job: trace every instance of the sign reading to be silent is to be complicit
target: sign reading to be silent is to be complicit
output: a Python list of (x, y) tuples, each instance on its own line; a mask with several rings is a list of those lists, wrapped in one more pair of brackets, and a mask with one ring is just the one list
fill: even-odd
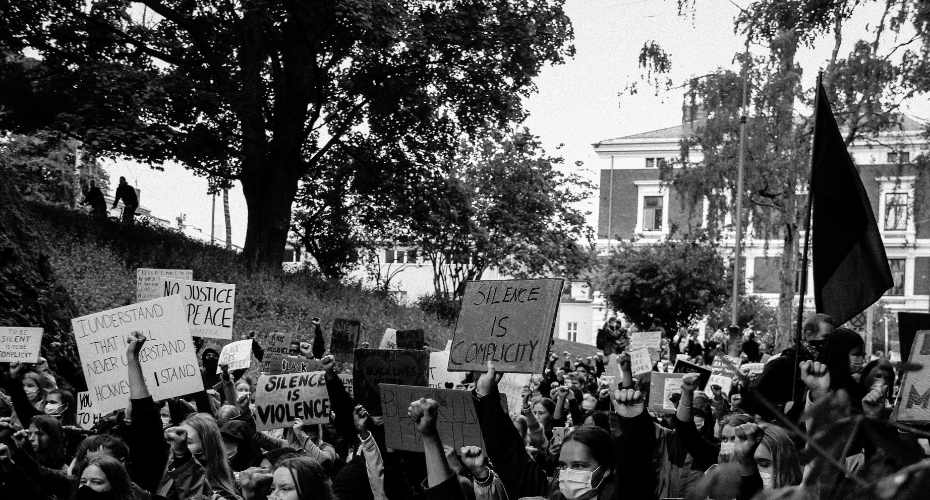
[(454, 332), (449, 359), (448, 371), (486, 370), (487, 361), (493, 361), (498, 371), (522, 373), (542, 373), (549, 344), (553, 331), (563, 284), (563, 279), (537, 279), (529, 280), (471, 281), (466, 283), (461, 309)]

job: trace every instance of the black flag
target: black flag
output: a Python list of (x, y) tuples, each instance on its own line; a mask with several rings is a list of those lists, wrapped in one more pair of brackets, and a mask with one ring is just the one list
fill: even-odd
[(812, 158), (811, 189), (813, 208), (812, 254), (814, 269), (814, 292), (817, 312), (828, 314), (839, 324), (846, 322), (878, 300), (884, 292), (893, 286), (893, 281), (882, 241), (868, 197), (857, 170), (849, 155), (823, 88), (818, 81), (818, 90)]

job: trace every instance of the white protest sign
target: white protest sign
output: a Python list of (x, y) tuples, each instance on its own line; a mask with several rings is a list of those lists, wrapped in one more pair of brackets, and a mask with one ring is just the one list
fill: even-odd
[(137, 268), (136, 298), (136, 302), (140, 302), (149, 300), (163, 296), (163, 279), (168, 278), (182, 280), (193, 280), (193, 270), (175, 269), (165, 269)]
[(264, 430), (291, 427), (296, 419), (302, 420), (304, 424), (316, 424), (330, 422), (330, 402), (325, 380), (325, 371), (274, 375), (263, 375), (259, 378), (255, 395), (255, 407), (253, 411), (258, 430)]
[(532, 374), (520, 373), (505, 373), (502, 377), (498, 384), (498, 389), (500, 393), (506, 395), (509, 413), (513, 415), (520, 415), (523, 404), (523, 390), (530, 382)]
[(152, 300), (96, 313), (73, 319), (72, 325), (85, 377), (95, 410), (104, 414), (129, 406), (129, 390), (126, 354), (126, 338), (134, 331), (141, 332), (147, 340), (138, 355), (147, 388), (156, 401), (204, 390), (191, 336), (184, 318), (184, 311), (180, 297), (172, 296)]
[(651, 372), (653, 364), (651, 356), (648, 348), (640, 348), (630, 352), (631, 371), (632, 371), (633, 376)]
[(448, 382), (454, 385), (460, 384), (464, 377), (464, 374), (457, 372), (449, 372), (447, 369), (450, 351), (446, 350), (445, 351), (431, 352), (429, 360), (429, 374), (428, 379), (429, 387), (436, 388), (446, 388), (445, 384)]
[(38, 361), (43, 329), (36, 327), (0, 327), (0, 362), (14, 362), (37, 363)]
[(228, 365), (229, 371), (250, 368), (252, 355), (252, 339), (246, 339), (230, 343), (223, 347), (220, 354), (216, 373), (222, 373), (221, 365)]
[(77, 422), (82, 429), (89, 430), (93, 428), (102, 417), (103, 415), (95, 410), (93, 406), (93, 402), (89, 392), (83, 391), (78, 393)]
[(714, 385), (719, 386), (723, 394), (729, 395), (732, 389), (733, 380), (731, 378), (718, 374), (712, 374), (708, 380), (707, 387), (709, 391)]
[(652, 332), (633, 332), (631, 335), (629, 351), (634, 351), (643, 348), (649, 348), (659, 350), (661, 346), (661, 338), (662, 334), (659, 330)]
[(184, 302), (187, 320), (191, 335), (202, 337), (228, 339), (232, 339), (235, 293), (235, 285), (231, 284), (172, 279), (163, 279), (162, 290), (162, 296), (180, 295)]
[(379, 344), (379, 349), (397, 349), (397, 330), (393, 328), (386, 328)]

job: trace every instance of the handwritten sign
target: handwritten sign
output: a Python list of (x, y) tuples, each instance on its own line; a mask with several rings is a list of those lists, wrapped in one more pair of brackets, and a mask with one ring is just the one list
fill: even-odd
[(634, 376), (651, 372), (653, 364), (651, 356), (648, 348), (643, 347), (634, 350), (630, 352), (631, 371)]
[(685, 374), (679, 373), (668, 373), (652, 372), (650, 376), (649, 410), (659, 413), (673, 413), (677, 410), (671, 399), (674, 394), (680, 394), (681, 380)]
[(77, 422), (80, 427), (85, 430), (91, 430), (101, 419), (103, 415), (95, 410), (93, 406), (93, 401), (88, 391), (83, 391), (78, 393)]
[(171, 296), (104, 311), (73, 319), (72, 325), (85, 378), (96, 410), (105, 414), (129, 405), (128, 371), (125, 357), (127, 336), (134, 331), (139, 331), (148, 339), (138, 355), (147, 388), (156, 401), (204, 390), (191, 335), (185, 320), (181, 297)]
[(271, 374), (282, 374), (281, 363), (282, 358), (291, 354), (290, 346), (292, 339), (292, 334), (281, 332), (271, 332), (263, 337), (260, 343), (264, 350), (261, 369), (264, 373)]
[(284, 356), (281, 360), (281, 372), (284, 373), (310, 372), (323, 370), (322, 364), (320, 360), (307, 358), (302, 356)]
[(308, 424), (328, 423), (330, 415), (330, 402), (325, 381), (325, 372), (296, 373), (279, 375), (261, 375), (256, 386), (254, 412), (257, 430), (266, 430), (290, 427), (297, 418)]
[(354, 391), (356, 401), (364, 405), (373, 416), (380, 413), (381, 409), (379, 383), (419, 386), (426, 386), (428, 382), (427, 378), (429, 358), (427, 350), (406, 350), (356, 349), (353, 369), (354, 379)]
[(721, 391), (729, 396), (733, 383), (739, 379), (738, 369), (742, 360), (728, 355), (724, 359), (720, 356), (715, 357), (711, 370), (712, 374), (705, 390), (709, 390), (711, 385), (717, 385), (721, 387)]
[(692, 363), (681, 358), (676, 361), (673, 371), (675, 373), (687, 374), (692, 373), (696, 373), (700, 375), (697, 381), (697, 387), (704, 388), (712, 376), (711, 370), (703, 366)]
[(338, 376), (342, 382), (349, 396), (354, 398), (354, 378), (352, 373), (340, 373)]
[(498, 384), (498, 389), (501, 394), (506, 396), (507, 410), (510, 415), (517, 415), (521, 414), (523, 403), (523, 392), (530, 382), (532, 374), (506, 373), (502, 377)]
[(662, 334), (659, 330), (653, 332), (633, 332), (631, 335), (629, 350), (631, 351), (642, 348), (646, 348), (660, 350)]
[(915, 371), (905, 371), (894, 412), (894, 419), (899, 422), (905, 423), (909, 422), (920, 423), (930, 422), (930, 331), (923, 330), (917, 332), (910, 350), (909, 362), (920, 366), (921, 368)]
[(383, 334), (379, 344), (379, 349), (397, 349), (397, 330), (393, 328), (386, 328)]
[(231, 284), (184, 280), (170, 278), (163, 279), (162, 296), (180, 295), (184, 302), (191, 334), (195, 336), (213, 338), (232, 339), (235, 293), (235, 285)]
[(425, 344), (425, 332), (421, 329), (413, 329), (411, 330), (401, 330), (397, 331), (397, 348), (402, 349), (422, 349)]
[(450, 446), (456, 449), (470, 445), (485, 448), (472, 395), (467, 391), (429, 388), (389, 384), (380, 384), (380, 395), (383, 412), (386, 446), (392, 449), (423, 452), (422, 438), (415, 428), (415, 423), (408, 415), (407, 410), (411, 402), (424, 398), (432, 399), (439, 403), (437, 429), (443, 445)]
[(220, 354), (216, 373), (221, 373), (221, 365), (228, 365), (229, 372), (240, 369), (247, 369), (251, 367), (252, 351), (252, 338), (243, 340), (232, 342), (224, 346)]
[(39, 354), (43, 332), (43, 328), (33, 327), (0, 327), (0, 362), (14, 362), (37, 363), (39, 358)]
[(429, 375), (428, 379), (429, 387), (438, 388), (446, 388), (446, 383), (453, 383), (453, 388), (463, 380), (465, 375), (457, 372), (451, 373), (447, 370), (448, 358), (450, 353), (447, 349), (446, 351), (431, 352), (429, 355)]
[(136, 279), (136, 302), (140, 302), (149, 300), (163, 296), (163, 280), (167, 278), (181, 280), (193, 280), (193, 274), (192, 270), (178, 269), (165, 269), (137, 268)]
[(533, 280), (470, 281), (466, 283), (461, 309), (453, 335), (448, 371), (484, 371), (488, 361), (493, 361), (499, 371), (522, 373), (542, 373), (557, 314), (563, 283), (563, 279), (541, 279)]
[(361, 323), (357, 320), (353, 320), (337, 318), (333, 321), (331, 333), (330, 352), (341, 358), (341, 355), (351, 356), (355, 347), (358, 345), (361, 327)]

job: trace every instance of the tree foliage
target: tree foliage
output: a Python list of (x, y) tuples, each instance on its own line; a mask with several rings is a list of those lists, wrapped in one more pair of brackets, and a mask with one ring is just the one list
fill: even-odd
[(612, 250), (602, 267), (603, 282), (599, 285), (613, 308), (620, 311), (638, 327), (644, 329), (661, 326), (671, 331), (683, 326), (688, 326), (712, 309), (725, 303), (727, 298), (726, 266), (715, 245), (703, 238), (692, 239), (686, 238), (681, 240), (668, 239), (660, 243), (640, 245), (633, 242), (622, 242)]
[[(561, 62), (573, 53), (571, 24), (563, 11), (563, 0), (473, 1), (469, 2), (374, 0), (342, 0), (330, 2), (221, 2), (201, 0), (39, 0), (30, 2), (7, 2), (0, 18), (0, 48), (15, 54), (36, 53), (41, 60), (40, 69), (23, 74), (22, 93), (37, 101), (40, 93), (61, 99), (62, 103), (49, 110), (55, 121), (77, 134), (98, 153), (125, 155), (153, 163), (174, 158), (201, 175), (241, 181), (249, 210), (244, 254), (252, 265), (280, 263), (291, 222), (291, 209), (300, 181), (333, 178), (333, 170), (350, 169), (343, 176), (355, 179), (416, 179), (408, 170), (428, 161), (399, 161), (445, 149), (462, 131), (471, 132), (489, 123), (503, 124), (523, 117), (522, 99), (534, 90), (533, 79), (544, 65)], [(373, 162), (339, 162), (334, 160), (372, 143), (381, 155)], [(310, 195), (328, 199), (332, 193)]]

